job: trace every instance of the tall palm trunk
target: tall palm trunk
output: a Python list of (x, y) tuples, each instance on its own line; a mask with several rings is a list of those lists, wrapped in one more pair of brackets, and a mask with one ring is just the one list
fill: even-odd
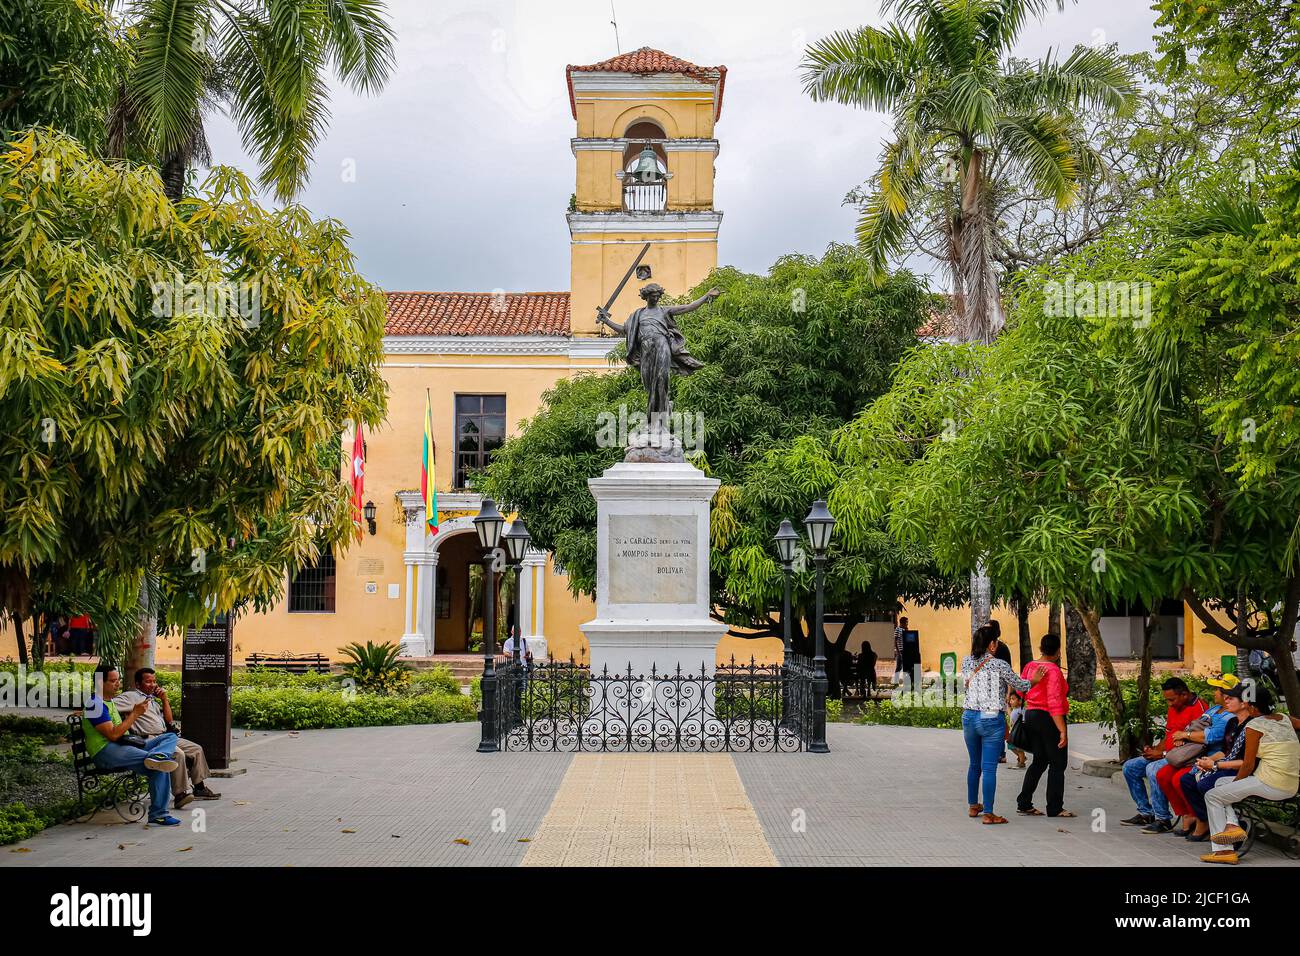
[(980, 627), (990, 621), (992, 609), (991, 581), (984, 572), (983, 562), (979, 562), (975, 571), (971, 575), (970, 583), (971, 631), (972, 635)]
[(182, 200), (187, 171), (187, 158), (184, 151), (178, 150), (170, 153), (163, 158), (160, 175), (163, 183), (166, 196), (171, 202), (176, 203)]

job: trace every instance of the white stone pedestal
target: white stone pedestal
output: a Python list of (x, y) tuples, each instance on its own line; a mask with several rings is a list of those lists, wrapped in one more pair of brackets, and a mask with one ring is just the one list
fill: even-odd
[(581, 626), (589, 644), (592, 673), (597, 674), (607, 666), (610, 674), (650, 675), (652, 665), (659, 674), (673, 673), (679, 664), (683, 674), (714, 671), (717, 645), (726, 627), (710, 618), (709, 567), (709, 504), (720, 483), (685, 462), (620, 462), (587, 483), (598, 504), (597, 618)]

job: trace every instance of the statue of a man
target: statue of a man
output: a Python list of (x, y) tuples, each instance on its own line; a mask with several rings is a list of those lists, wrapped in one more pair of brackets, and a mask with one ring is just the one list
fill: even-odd
[(683, 305), (659, 306), (659, 302), (665, 291), (658, 283), (652, 283), (639, 290), (647, 305), (635, 310), (624, 325), (612, 321), (606, 308), (598, 308), (598, 321), (625, 336), (627, 344), (627, 362), (639, 370), (648, 401), (648, 416), (651, 422), (662, 421), (670, 412), (669, 385), (672, 372), (687, 376), (704, 365), (688, 353), (682, 333), (673, 317), (696, 309), (712, 301), (723, 293), (716, 287), (697, 300)]

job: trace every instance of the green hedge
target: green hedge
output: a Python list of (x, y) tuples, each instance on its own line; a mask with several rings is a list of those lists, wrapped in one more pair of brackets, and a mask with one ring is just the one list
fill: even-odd
[(0, 716), (0, 845), (28, 838), (46, 827), (72, 817), (77, 792), (75, 776), (69, 757), (42, 745), (62, 740), (63, 725), (43, 718), (25, 718), (7, 714)]
[(474, 703), (466, 695), (435, 692), (391, 697), (367, 694), (285, 688), (271, 690), (246, 688), (236, 689), (232, 695), (232, 724), (246, 728), (291, 730), (474, 721), (477, 715)]

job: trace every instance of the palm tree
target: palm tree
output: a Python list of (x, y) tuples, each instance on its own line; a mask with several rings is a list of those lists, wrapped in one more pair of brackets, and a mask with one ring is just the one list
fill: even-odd
[(1076, 111), (1086, 107), (1124, 111), (1137, 96), (1133, 80), (1112, 50), (1078, 47), (1061, 63), (1051, 55), (1034, 63), (1009, 56), (1029, 16), (1042, 16), (1051, 0), (885, 0), (884, 9), (896, 11), (898, 19), (885, 27), (837, 32), (807, 47), (803, 64), (804, 91), (816, 100), (837, 102), (894, 113), (894, 138), (886, 146), (857, 227), (857, 237), (878, 273), (899, 253), (922, 208), (934, 209), (943, 239), (960, 337), (965, 341), (990, 343), (1003, 321), (995, 254), (997, 237), (996, 198), (1001, 187), (1015, 177), (1064, 208), (1071, 203), (1096, 158), (1081, 135)]
[(382, 0), (127, 0), (135, 45), (132, 67), (110, 125), (110, 147), (121, 153), (124, 143), (133, 137), (146, 143), (159, 159), (169, 198), (179, 200), (190, 161), (207, 156), (202, 115), (216, 106), (225, 106), (258, 159), (261, 182), (287, 202), (305, 185), (312, 152), (328, 120), (327, 76), (333, 74), (359, 92), (375, 92), (386, 83), (394, 63), (393, 35)]
[[(998, 194), (1014, 179), (1063, 208), (1072, 203), (1084, 179), (1096, 170), (1099, 159), (1083, 138), (1077, 111), (1087, 107), (1124, 112), (1136, 98), (1136, 87), (1121, 60), (1109, 49), (1077, 47), (1062, 63), (1050, 55), (1034, 63), (1009, 56), (1028, 18), (1044, 14), (1050, 0), (886, 0), (882, 8), (896, 12), (898, 19), (885, 27), (836, 32), (806, 48), (803, 64), (804, 91), (817, 101), (832, 101), (894, 113), (894, 138), (885, 146), (881, 165), (863, 202), (856, 235), (876, 273), (883, 274), (890, 259), (899, 255), (925, 210), (942, 241), (960, 339), (989, 344), (1004, 323), (996, 259)], [(971, 630), (991, 619), (993, 591), (981, 565), (971, 575)]]

